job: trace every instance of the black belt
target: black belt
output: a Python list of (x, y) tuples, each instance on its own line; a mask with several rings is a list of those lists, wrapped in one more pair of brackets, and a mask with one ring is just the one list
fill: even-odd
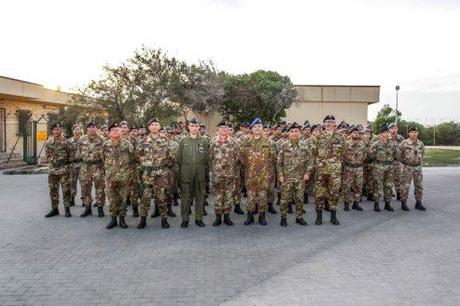
[(405, 166), (417, 167), (421, 165), (421, 163), (415, 164), (408, 163), (403, 161), (402, 164), (407, 165)]

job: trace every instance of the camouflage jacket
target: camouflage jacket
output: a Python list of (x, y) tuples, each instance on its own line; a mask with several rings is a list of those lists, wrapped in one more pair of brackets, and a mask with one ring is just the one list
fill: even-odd
[(80, 142), (81, 138), (77, 140), (75, 137), (72, 137), (67, 140), (69, 142), (71, 150), (72, 150), (72, 160), (71, 160), (73, 168), (74, 167), (81, 167), (82, 163), (81, 162), (81, 153)]
[(405, 139), (398, 147), (398, 159), (402, 164), (410, 166), (420, 166), (422, 162), (425, 151), (425, 148), (423, 142), (417, 139), (414, 143), (411, 139)]
[(380, 140), (378, 140), (372, 144), (369, 151), (369, 155), (373, 163), (374, 167), (384, 167), (390, 165), (392, 165), (396, 157), (396, 145), (392, 140), (388, 140), (387, 143), (384, 143)]
[(285, 140), (282, 144), (278, 153), (277, 158), (277, 165), (276, 169), (278, 174), (278, 178), (282, 176), (284, 177), (285, 182), (297, 182), (302, 181), (305, 174), (310, 174), (313, 169), (313, 161), (308, 143), (302, 140), (299, 140), (295, 143), (289, 140)]
[(240, 158), (246, 170), (246, 183), (249, 188), (255, 188), (261, 190), (269, 188), (271, 181), (271, 168), (275, 162), (276, 158), (276, 150), (272, 143), (267, 139), (262, 137), (256, 140), (252, 135), (243, 139), (242, 142), (240, 152)]
[(342, 162), (344, 158), (345, 151), (344, 138), (339, 133), (335, 132), (330, 135), (325, 132), (317, 136), (311, 136), (312, 153), (314, 158), (315, 164), (315, 170), (319, 173), (334, 173), (341, 172), (342, 168)]
[(68, 169), (70, 163), (73, 158), (72, 153), (70, 142), (62, 136), (56, 139), (52, 137), (47, 140), (45, 144), (45, 152), (46, 162), (49, 163), (49, 174), (56, 175), (63, 175)]
[(368, 149), (366, 144), (362, 140), (358, 140), (354, 141), (354, 140), (350, 138), (345, 143), (345, 149), (344, 162), (346, 166), (353, 167), (362, 167), (367, 157)]
[(94, 137), (89, 137), (88, 135), (84, 135), (79, 141), (80, 144), (81, 158), (84, 164), (87, 164), (95, 162), (103, 162), (103, 146), (106, 141), (104, 137), (98, 135), (94, 135)]
[(174, 154), (171, 150), (171, 145), (169, 140), (163, 136), (159, 136), (155, 139), (149, 134), (142, 143), (138, 143), (135, 150), (136, 154), (136, 158), (144, 170), (157, 171), (164, 171), (172, 167), (173, 163), (175, 162), (175, 158)]
[(214, 177), (235, 177), (236, 173), (237, 163), (239, 156), (238, 148), (239, 146), (237, 142), (234, 138), (230, 137), (227, 138), (226, 142), (221, 142), (219, 137), (217, 136), (211, 140), (210, 145), (209, 154), (210, 168)]
[(121, 139), (116, 143), (111, 140), (104, 143), (103, 150), (103, 154), (106, 178), (107, 180), (114, 181), (129, 181), (133, 175), (133, 171), (134, 149), (132, 145), (127, 139)]

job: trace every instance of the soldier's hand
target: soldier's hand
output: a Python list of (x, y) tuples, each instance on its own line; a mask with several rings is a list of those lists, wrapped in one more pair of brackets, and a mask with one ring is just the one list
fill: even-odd
[(284, 176), (280, 176), (279, 178), (279, 182), (282, 184), (284, 184)]
[(309, 176), (306, 172), (306, 175), (305, 173), (303, 179), (305, 182), (309, 180)]

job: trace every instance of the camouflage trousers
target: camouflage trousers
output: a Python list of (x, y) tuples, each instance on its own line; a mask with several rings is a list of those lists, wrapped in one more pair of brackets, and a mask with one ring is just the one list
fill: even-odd
[(124, 217), (126, 216), (127, 212), (126, 200), (128, 195), (129, 190), (128, 181), (113, 181), (107, 178), (106, 183), (106, 190), (109, 201), (109, 210), (110, 216), (115, 217), (121, 216)]
[(239, 175), (239, 170), (238, 173), (235, 178), (235, 181), (233, 193), (233, 202), (236, 204), (241, 204), (241, 198), (242, 180), (241, 175)]
[(300, 219), (303, 215), (303, 197), (305, 190), (305, 181), (296, 181), (294, 182), (285, 182), (284, 184), (280, 184), (281, 194), (281, 206), (280, 204), (281, 217), (287, 217), (289, 203), (294, 202), (296, 209), (296, 217)]
[(170, 178), (167, 172), (163, 171), (154, 172), (144, 171), (143, 176), (144, 189), (141, 201), (140, 216), (144, 217), (148, 216), (151, 200), (153, 195), (155, 205), (157, 205), (161, 217), (165, 218), (167, 214), (167, 189), (169, 181), (167, 180)]
[(373, 192), (373, 168), (372, 164), (364, 164), (363, 173), (363, 186), (367, 193), (368, 194), (372, 194)]
[[(308, 195), (313, 195), (314, 191), (315, 184), (315, 180), (311, 179), (309, 179), (305, 184), (305, 193), (310, 194)], [(311, 176), (313, 179), (314, 175), (314, 170)]]
[(401, 192), (401, 163), (398, 161), (394, 161), (393, 164), (394, 185), (396, 191), (399, 195)]
[(212, 187), (214, 194), (215, 208), (214, 206), (215, 214), (230, 214), (232, 207), (234, 189), (236, 179), (233, 177), (222, 177), (224, 176), (214, 177), (213, 175)]
[(363, 183), (363, 167), (353, 167), (345, 166), (343, 170), (342, 179), (342, 194), (344, 203), (351, 203), (350, 190), (353, 194), (353, 202), (359, 202), (361, 199)]
[(70, 207), (70, 197), (71, 193), (70, 186), (70, 173), (68, 169), (63, 169), (58, 173), (48, 175), (48, 180), (49, 192), (51, 203), (52, 208), (58, 208), (59, 204), (59, 187), (61, 189), (63, 196), (64, 207)]
[(394, 181), (393, 169), (392, 165), (382, 165), (376, 164), (373, 168), (373, 174), (374, 188), (373, 192), (374, 202), (378, 202), (381, 197), (383, 192), (384, 202), (390, 202), (393, 195), (392, 189)]
[(247, 206), (247, 211), (250, 212), (254, 212), (256, 208), (256, 204), (259, 212), (266, 212), (268, 208), (267, 203), (267, 189), (253, 188), (249, 186), (247, 186), (248, 197)]
[(94, 182), (96, 197), (96, 202), (98, 207), (103, 207), (105, 203), (105, 192), (104, 169), (102, 162), (101, 164), (87, 165), (83, 165), (80, 171), (80, 181), (82, 193), (83, 202), (83, 206), (87, 207), (91, 207), (92, 203), (92, 187)]
[(410, 166), (402, 164), (401, 173), (401, 201), (407, 201), (408, 196), (411, 182), (413, 179), (414, 185), (414, 196), (416, 201), (421, 201), (423, 194), (423, 174), (421, 166)]
[(275, 173), (271, 173), (270, 176), (270, 185), (267, 191), (267, 203), (269, 203), (273, 204), (275, 201), (275, 194), (276, 178)]
[(138, 207), (138, 173), (136, 167), (133, 172), (133, 176), (130, 178), (128, 192), (128, 196), (130, 200), (132, 207)]
[(79, 164), (72, 164), (70, 167), (70, 195), (72, 198), (76, 196), (77, 192), (77, 182), (80, 182), (80, 190), (81, 188), (81, 182), (80, 177), (81, 165)]
[(315, 177), (316, 184), (315, 189), (315, 206), (317, 210), (323, 210), (326, 199), (329, 200), (330, 210), (337, 210), (338, 203), (340, 195), (341, 187), (341, 172), (324, 173), (316, 172)]

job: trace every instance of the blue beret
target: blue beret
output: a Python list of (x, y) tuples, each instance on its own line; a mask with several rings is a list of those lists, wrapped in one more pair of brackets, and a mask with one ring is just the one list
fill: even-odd
[(254, 125), (259, 124), (263, 124), (261, 119), (259, 118), (255, 118), (251, 124), (250, 127), (252, 128)]

